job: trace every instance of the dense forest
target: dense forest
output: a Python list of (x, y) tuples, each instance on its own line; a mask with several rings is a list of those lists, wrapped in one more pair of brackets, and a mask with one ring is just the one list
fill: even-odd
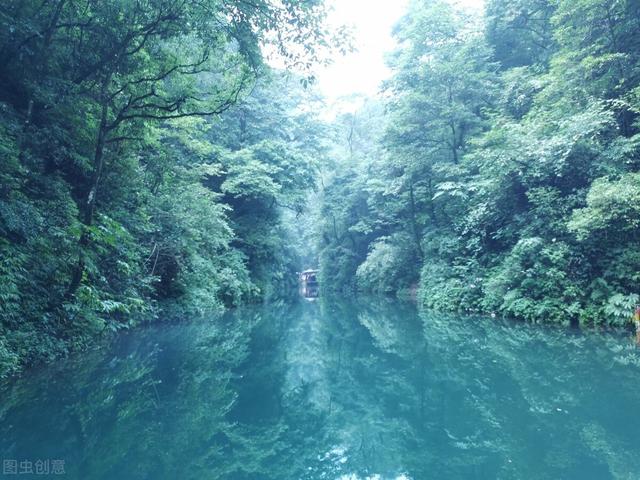
[[(230, 1), (16, 0), (3, 4), (0, 20), (0, 144), (2, 160), (0, 166), (0, 377), (34, 360), (51, 358), (83, 346), (101, 332), (119, 330), (177, 308), (182, 312), (212, 311), (263, 298), (277, 282), (295, 282), (296, 248), (288, 239), (293, 217), (300, 214), (308, 191), (314, 188), (320, 154), (322, 129), (315, 119), (313, 93), (302, 88), (310, 81), (309, 65), (324, 62), (328, 53), (342, 44), (340, 31), (328, 32), (324, 27), (325, 8), (320, 1)], [(263, 50), (276, 57), (288, 74), (268, 68)]]
[(369, 101), (359, 110), (339, 118), (344, 147), (342, 167), (325, 185), (321, 210), (320, 254), (321, 284), (336, 286), (344, 290), (415, 294), (421, 306), (442, 310), (491, 313), (537, 322), (627, 325), (639, 300), (640, 251), (640, 3), (632, 0), (490, 0), (485, 4), (485, 19), (472, 18), (444, 1), (414, 1), (394, 32), (399, 46), (389, 59), (394, 75), (385, 84), (382, 99)]
[(624, 325), (639, 302), (640, 256), (640, 5), (636, 0), (487, 0), (483, 19), (441, 0), (413, 0), (394, 31), (398, 48), (387, 57), (392, 73), (377, 97), (356, 99), (359, 108), (328, 115), (313, 84), (313, 68), (349, 47), (349, 31), (326, 27), (327, 7), (319, 0), (8, 0), (0, 11), (0, 379), (33, 362), (50, 359), (84, 347), (104, 332), (131, 328), (142, 321), (184, 313), (203, 313), (260, 301), (295, 287), (297, 270), (318, 265), (320, 284), (325, 292), (415, 295), (420, 306), (430, 309), (487, 313), (538, 322)]

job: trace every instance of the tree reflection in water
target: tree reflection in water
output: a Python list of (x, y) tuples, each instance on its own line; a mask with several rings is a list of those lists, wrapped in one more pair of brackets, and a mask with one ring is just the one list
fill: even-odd
[(99, 349), (46, 368), (35, 370), (3, 391), (0, 407), (0, 447), (4, 458), (28, 459), (49, 458), (64, 459), (68, 478), (117, 479), (314, 479), (535, 478), (635, 478), (640, 468), (634, 445), (640, 426), (635, 410), (640, 403), (640, 360), (630, 341), (619, 335), (584, 334), (486, 319), (416, 312), (411, 305), (389, 300), (347, 301), (323, 297), (316, 302), (275, 303), (262, 307), (240, 309), (221, 318), (152, 326), (128, 333)]

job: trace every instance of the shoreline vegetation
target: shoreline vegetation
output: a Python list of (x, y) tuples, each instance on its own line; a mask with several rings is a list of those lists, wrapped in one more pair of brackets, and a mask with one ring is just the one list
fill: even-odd
[[(347, 29), (327, 29), (325, 5), (320, 0), (238, 1), (8, 0), (0, 11), (0, 380), (31, 364), (51, 360), (86, 347), (102, 334), (136, 327), (142, 318), (155, 319), (168, 307), (190, 316), (262, 301), (296, 285), (298, 271), (317, 267), (320, 287), (328, 293), (394, 295), (414, 292), (420, 309), (492, 314), (535, 323), (627, 328), (640, 298), (640, 4), (627, 0), (486, 0), (484, 18), (473, 17), (444, 0), (411, 2), (393, 31), (398, 47), (387, 56), (392, 73), (377, 97), (354, 96), (344, 100), (352, 107), (329, 111), (313, 84), (313, 68), (351, 48)], [(280, 70), (269, 66), (264, 52), (279, 58)]]
[[(342, 48), (344, 32), (325, 29), (326, 6), (316, 0), (194, 1), (55, 0), (51, 2), (12, 0), (2, 3), (0, 19), (0, 249), (0, 378), (36, 360), (50, 360), (85, 346), (102, 331), (132, 328), (139, 315), (153, 315), (161, 304), (174, 304), (188, 312), (221, 309), (267, 296), (273, 285), (294, 276), (297, 247), (289, 241), (287, 215), (297, 215), (314, 183), (321, 146), (314, 135), (323, 129), (312, 112), (297, 107), (314, 105), (313, 94), (303, 86), (310, 82), (311, 68)], [(273, 70), (266, 63), (262, 50), (272, 52), (287, 73)]]
[(398, 46), (388, 59), (394, 75), (385, 83), (385, 101), (367, 100), (359, 111), (341, 117), (345, 140), (342, 168), (325, 185), (321, 210), (320, 285), (392, 293), (418, 284), (418, 302), (425, 307), (447, 311), (478, 311), (530, 321), (582, 325), (629, 326), (639, 301), (640, 255), (640, 5), (627, 1), (491, 1), (486, 2), (484, 19), (469, 16), (446, 2), (410, 2), (407, 14), (394, 28)]

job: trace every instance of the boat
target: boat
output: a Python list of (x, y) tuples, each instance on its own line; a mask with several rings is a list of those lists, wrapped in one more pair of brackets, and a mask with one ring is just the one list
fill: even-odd
[(308, 269), (299, 273), (300, 289), (301, 295), (306, 298), (317, 298), (319, 295), (319, 284), (317, 278), (318, 270), (312, 269)]

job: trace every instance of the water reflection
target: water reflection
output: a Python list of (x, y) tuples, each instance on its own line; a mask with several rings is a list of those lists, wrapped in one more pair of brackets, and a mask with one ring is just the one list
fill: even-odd
[(318, 302), (281, 303), (234, 312), (221, 319), (148, 327), (123, 336), (104, 348), (32, 373), (2, 392), (0, 403), (0, 451), (4, 459), (64, 458), (68, 478), (117, 479), (304, 479), (547, 478), (620, 479), (640, 477), (640, 459), (635, 450), (640, 424), (636, 411), (640, 401), (640, 359), (630, 340), (621, 336), (584, 335), (487, 319), (416, 313), (411, 305), (385, 300), (350, 302), (322, 297)]

